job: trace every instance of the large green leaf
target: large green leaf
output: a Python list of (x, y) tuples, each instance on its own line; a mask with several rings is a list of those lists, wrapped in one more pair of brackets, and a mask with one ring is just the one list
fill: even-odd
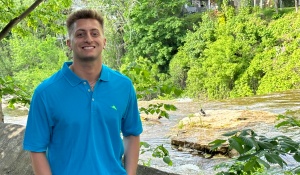
[(283, 167), (285, 163), (286, 166), (287, 164), (278, 154), (272, 153), (265, 153), (265, 157), (268, 162), (276, 164), (275, 163), (279, 164), (282, 168)]
[(244, 152), (244, 150), (242, 144), (243, 143), (242, 139), (239, 138), (234, 136), (235, 137), (233, 137), (229, 139), (228, 140), (230, 144), (230, 146), (241, 154), (245, 153)]
[(247, 161), (244, 167), (244, 171), (247, 172), (251, 172), (255, 170), (256, 169), (261, 167), (259, 163), (257, 161), (256, 157), (252, 157), (249, 161)]
[(242, 136), (238, 136), (244, 141), (245, 145), (252, 147), (259, 148), (259, 146), (257, 142), (254, 138), (250, 137)]
[(268, 142), (257, 141), (258, 146), (263, 149), (271, 149), (275, 146), (274, 145)]

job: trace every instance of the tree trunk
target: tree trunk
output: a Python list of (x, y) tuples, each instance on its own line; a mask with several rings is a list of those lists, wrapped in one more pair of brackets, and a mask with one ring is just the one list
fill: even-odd
[(297, 13), (298, 11), (298, 0), (295, 0), (295, 9)]
[(274, 0), (274, 7), (277, 14), (278, 14), (278, 0)]
[(263, 0), (260, 0), (260, 8), (263, 9)]
[[(0, 94), (0, 123), (4, 123), (4, 117), (2, 105), (3, 103), (2, 95), (1, 95)], [(0, 83), (0, 91), (1, 93), (2, 94), (2, 93), (1, 90), (2, 91), (1, 87), (2, 89), (2, 85)]]
[(2, 108), (2, 98), (0, 98), (0, 123), (4, 123), (4, 116)]

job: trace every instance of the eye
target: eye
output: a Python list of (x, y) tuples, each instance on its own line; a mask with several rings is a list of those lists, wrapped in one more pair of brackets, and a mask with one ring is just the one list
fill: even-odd
[(85, 36), (86, 35), (82, 32), (78, 32), (77, 34), (76, 32), (76, 37), (81, 38)]
[(96, 37), (99, 36), (99, 32), (92, 32), (92, 36)]

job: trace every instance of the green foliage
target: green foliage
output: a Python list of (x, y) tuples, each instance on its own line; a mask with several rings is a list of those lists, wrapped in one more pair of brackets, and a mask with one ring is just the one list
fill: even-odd
[(147, 115), (150, 114), (157, 114), (159, 119), (163, 117), (167, 118), (168, 119), (169, 119), (169, 115), (167, 111), (176, 111), (177, 108), (174, 105), (161, 103), (156, 103), (158, 104), (151, 104), (146, 108), (142, 107), (139, 109), (141, 113), (142, 112), (143, 112), (147, 114)]
[[(299, 67), (299, 63), (298, 59), (300, 55), (299, 47), (299, 34), (298, 29), (300, 25), (299, 19), (299, 14), (294, 13), (286, 14), (282, 13), (282, 17), (276, 20), (262, 18), (261, 12), (248, 7), (241, 9), (235, 15), (228, 6), (216, 15), (208, 13), (202, 16), (202, 21), (199, 25), (199, 27), (195, 26), (195, 31), (187, 33), (184, 46), (180, 48), (178, 55), (173, 58), (174, 62), (180, 58), (184, 58), (182, 62), (176, 61), (184, 67), (186, 64), (185, 60), (188, 60), (188, 68), (185, 92), (188, 96), (195, 98), (200, 97), (215, 99), (220, 99), (232, 97), (241, 97), (299, 88), (300, 84), (300, 80), (298, 71)], [(173, 82), (180, 82), (178, 75), (182, 75), (182, 69), (179, 65), (177, 69), (177, 75), (172, 69), (172, 78)]]
[[(206, 48), (208, 44), (213, 42), (217, 39), (215, 37), (216, 19), (214, 16), (210, 16), (210, 13), (204, 13), (202, 16), (202, 22), (200, 22), (198, 28), (195, 24), (194, 28), (195, 32), (190, 32), (192, 31), (187, 32), (187, 36), (186, 36), (184, 45), (180, 49), (178, 53), (174, 56), (174, 60), (170, 64), (170, 73), (172, 76), (173, 81), (178, 82), (178, 78), (183, 75), (185, 71), (188, 71), (187, 75), (187, 79), (185, 83), (186, 85), (186, 93), (191, 97), (198, 97), (198, 95), (203, 93), (203, 83), (202, 79), (205, 75), (205, 71), (202, 69), (203, 53)], [(176, 63), (180, 64), (177, 68), (175, 64)], [(186, 61), (189, 61), (187, 66)], [(176, 61), (181, 59), (183, 61)]]
[(18, 82), (19, 80), (31, 95), (35, 87), (43, 80), (61, 68), (63, 62), (67, 60), (65, 53), (65, 51), (60, 48), (56, 46), (57, 39), (53, 37), (49, 36), (44, 40), (42, 41), (32, 36), (24, 37), (21, 40), (17, 37), (10, 40), (10, 44), (12, 59), (11, 58), (12, 63), (11, 68), (12, 72), (14, 72), (14, 77)]
[[(209, 42), (201, 42), (204, 44), (200, 48), (203, 48), (197, 62), (191, 66), (187, 81), (188, 94), (198, 94), (204, 93), (209, 98), (228, 98), (235, 87), (235, 83), (248, 67), (250, 62), (254, 56), (257, 46), (262, 41), (262, 32), (265, 26), (264, 22), (255, 16), (244, 13), (231, 18), (227, 18), (227, 21), (224, 21), (224, 17), (220, 14), (218, 23), (215, 23), (215, 28), (212, 28), (214, 35), (214, 39)], [(198, 49), (199, 49), (199, 46), (194, 46)], [(198, 33), (203, 35), (204, 32)]]
[(151, 63), (151, 61), (141, 57), (134, 62), (128, 65), (124, 64), (122, 66), (121, 71), (129, 77), (130, 77), (134, 84), (136, 89), (138, 98), (140, 99), (144, 99), (149, 100), (159, 96), (170, 95), (178, 96), (180, 95), (182, 91), (174, 87), (169, 81), (165, 81), (169, 77), (165, 74), (157, 74), (158, 70), (157, 65)]
[[(148, 151), (152, 151), (152, 156), (156, 158), (162, 158), (164, 162), (170, 166), (174, 165), (173, 164), (172, 160), (170, 158), (168, 150), (162, 145), (159, 145), (153, 149), (151, 147), (147, 142), (140, 142), (140, 153), (143, 154)], [(151, 163), (149, 162), (152, 160), (150, 160), (146, 163), (143, 164), (146, 166), (150, 166)]]
[[(41, 37), (45, 37), (49, 34), (55, 35), (56, 34), (61, 34), (65, 32), (65, 29), (63, 24), (65, 17), (68, 12), (68, 8), (71, 6), (72, 0), (65, 0), (59, 1), (53, 0), (49, 0), (43, 2), (18, 25), (13, 28), (12, 33), (16, 33), (22, 36), (28, 35), (29, 34), (33, 34), (37, 35)], [(0, 19), (0, 28), (4, 27), (7, 23), (18, 16), (28, 8), (34, 1), (28, 0), (12, 0), (8, 1), (0, 1), (0, 10), (2, 15)]]
[(171, 78), (171, 80), (175, 87), (179, 88), (180, 89), (184, 89), (186, 86), (187, 72), (189, 71), (190, 67), (189, 63), (189, 59), (185, 52), (181, 51), (179, 51), (172, 59), (169, 65), (169, 71)]
[(0, 77), (4, 77), (8, 75), (12, 76), (11, 68), (10, 68), (12, 64), (11, 61), (11, 59), (9, 59), (11, 55), (11, 51), (9, 47), (9, 40), (5, 39), (2, 39), (0, 43), (0, 73)]
[[(36, 50), (37, 47), (32, 47), (28, 50), (22, 48), (24, 45), (17, 46), (17, 40), (24, 43), (23, 38), (21, 41), (20, 36), (30, 36), (34, 35), (42, 38), (46, 38), (46, 35), (50, 33), (54, 35), (63, 33), (65, 31), (62, 23), (66, 10), (71, 4), (70, 0), (59, 1), (51, 0), (43, 3), (22, 21), (16, 26), (14, 26), (13, 30), (8, 34), (6, 38), (1, 41), (1, 45), (0, 60), (1, 64), (0, 85), (1, 92), (0, 99), (5, 95), (10, 95), (14, 97), (9, 100), (9, 106), (12, 107), (15, 102), (27, 104), (29, 103), (30, 95), (33, 90), (33, 84), (34, 86), (38, 83), (31, 83), (35, 80), (32, 75), (41, 76), (40, 74), (48, 72), (48, 67), (43, 70), (29, 72), (22, 70), (28, 68), (28, 62), (23, 64), (24, 66), (18, 68), (17, 73), (14, 67), (17, 59), (20, 58), (24, 61), (27, 59), (31, 60), (33, 59), (40, 60), (33, 57), (29, 58), (31, 52), (34, 51), (36, 52), (41, 50)], [(10, 21), (18, 16), (26, 10), (33, 2), (28, 0), (23, 1), (17, 0), (12, 0), (8, 1), (0, 1), (0, 8), (1, 15), (0, 22), (0, 28), (3, 29)], [(20, 49), (22, 56), (18, 55), (17, 51), (12, 49)], [(20, 37), (14, 41), (12, 39), (14, 35)], [(58, 52), (56, 47), (56, 51), (51, 53), (55, 55)], [(37, 41), (35, 46), (37, 46), (41, 41)], [(33, 43), (27, 43), (28, 46)], [(42, 52), (39, 56), (44, 54)], [(20, 77), (17, 76), (18, 72)], [(36, 63), (32, 64), (36, 66)], [(33, 70), (37, 68), (32, 68)]]
[(198, 26), (198, 25), (202, 20), (202, 13), (193, 13), (191, 14), (187, 14), (182, 18), (184, 18), (183, 21), (186, 27), (185, 28), (190, 31), (194, 31), (195, 27), (193, 26)]
[(160, 145), (156, 147), (153, 151), (153, 152), (152, 156), (155, 157), (159, 158), (163, 158), (163, 161), (170, 166), (174, 165), (173, 164), (173, 163), (170, 158), (169, 156), (169, 152), (168, 151), (163, 145)]
[(277, 128), (284, 126), (296, 126), (300, 127), (300, 120), (295, 117), (291, 116), (279, 115), (277, 116), (277, 120), (282, 121), (275, 125), (276, 129)]
[(198, 25), (194, 25), (193, 27), (194, 32), (190, 31), (188, 31), (184, 40), (184, 45), (179, 49), (186, 53), (188, 57), (192, 59), (196, 59), (200, 58), (201, 60), (202, 54), (203, 52), (206, 47), (206, 45), (216, 40), (215, 35), (216, 24), (217, 20), (215, 16), (210, 15), (210, 13), (204, 13), (201, 18), (202, 20)]
[(28, 94), (25, 90), (23, 86), (15, 82), (15, 81), (12, 77), (8, 76), (7, 76), (4, 78), (0, 77), (0, 102), (1, 102), (4, 95), (10, 95), (13, 97), (9, 99), (8, 103), (8, 107), (13, 108), (14, 108), (14, 104), (17, 103), (17, 102), (22, 104), (25, 105), (30, 103), (30, 94)]
[(183, 37), (185, 36), (185, 25), (183, 19), (179, 18), (178, 14), (180, 14), (183, 4), (187, 1), (183, 0), (177, 1), (150, 0), (139, 0), (128, 14), (130, 21), (125, 27), (125, 31), (124, 40), (126, 44), (127, 53), (125, 54), (132, 60), (136, 59), (139, 57), (149, 58), (152, 63), (159, 65), (159, 72), (167, 72), (168, 68), (168, 64), (171, 59), (173, 55), (177, 53), (177, 48), (181, 45)]
[[(236, 150), (239, 154), (232, 164), (227, 167), (229, 172), (223, 171), (218, 173), (219, 175), (224, 174), (248, 174), (256, 172), (264, 168), (270, 169), (271, 165), (269, 164), (279, 164), (282, 168), (287, 164), (284, 159), (282, 159), (281, 155), (292, 155), (294, 159), (298, 162), (300, 162), (300, 143), (297, 142), (286, 136), (276, 136), (272, 138), (268, 138), (264, 136), (260, 136), (256, 134), (252, 129), (247, 129), (243, 130), (231, 131), (222, 135), (230, 138), (227, 139), (230, 149)], [(211, 149), (215, 149), (221, 146), (226, 140), (216, 140), (210, 143)], [(297, 169), (291, 170), (296, 171)]]

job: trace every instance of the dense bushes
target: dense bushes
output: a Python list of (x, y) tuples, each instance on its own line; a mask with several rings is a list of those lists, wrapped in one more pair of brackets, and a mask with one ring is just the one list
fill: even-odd
[[(116, 18), (117, 22), (107, 23), (108, 30), (116, 30), (112, 26), (117, 25), (117, 31), (107, 33), (108, 46), (104, 53), (104, 60), (109, 66), (122, 71), (132, 78), (136, 88), (145, 99), (160, 98), (170, 90), (172, 85), (184, 91), (184, 95), (193, 98), (201, 97), (215, 99), (248, 96), (292, 89), (299, 88), (300, 84), (299, 72), (300, 42), (300, 14), (284, 9), (277, 14), (272, 11), (249, 7), (241, 8), (237, 11), (229, 6), (223, 6), (220, 11), (210, 11), (200, 14), (183, 14), (181, 9), (185, 1), (167, 2), (157, 0), (153, 3), (145, 0), (141, 0), (136, 4), (128, 3), (130, 9), (123, 8), (120, 19)], [(65, 47), (58, 43), (54, 35), (63, 37), (62, 30), (55, 30), (50, 27), (42, 34), (49, 33), (51, 37), (42, 35), (36, 31), (32, 37), (28, 34), (21, 35), (20, 32), (13, 31), (0, 45), (6, 48), (1, 51), (2, 58), (1, 77), (9, 75), (22, 82), (32, 92), (33, 87), (42, 79), (61, 67), (61, 63), (68, 58), (65, 55)], [(22, 40), (14, 37), (22, 36)]]
[[(235, 15), (226, 15), (233, 13), (220, 12), (214, 16), (206, 14), (195, 32), (188, 32), (185, 42), (173, 59), (178, 60), (180, 56), (182, 61), (175, 61), (179, 66), (190, 65), (189, 70), (184, 70), (187, 74), (186, 87), (185, 91), (187, 96), (194, 97), (201, 97), (218, 99), (223, 98), (247, 96), (291, 89), (299, 88), (300, 79), (299, 78), (299, 57), (300, 59), (299, 42), (300, 15), (294, 12), (287, 14), (276, 20), (271, 20), (266, 18), (259, 12), (251, 12), (251, 10), (243, 10)], [(176, 85), (179, 81), (176, 77), (180, 73), (175, 71), (181, 67), (170, 66), (170, 72)], [(185, 61), (189, 60), (188, 64)]]

